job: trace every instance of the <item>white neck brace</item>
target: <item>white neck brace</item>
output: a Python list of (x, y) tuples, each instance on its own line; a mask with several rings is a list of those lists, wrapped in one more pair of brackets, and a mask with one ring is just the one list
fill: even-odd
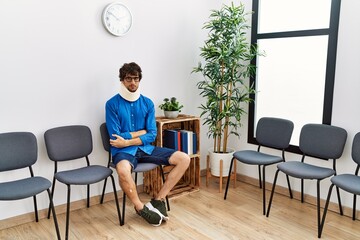
[(122, 81), (120, 81), (120, 88), (119, 92), (120, 96), (124, 98), (124, 99), (128, 101), (133, 102), (139, 99), (140, 95), (140, 85), (139, 88), (134, 92), (130, 92), (124, 85)]

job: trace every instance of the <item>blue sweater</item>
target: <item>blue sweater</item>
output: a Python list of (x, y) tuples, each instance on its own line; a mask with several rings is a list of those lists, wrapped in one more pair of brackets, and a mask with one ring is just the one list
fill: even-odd
[(116, 139), (111, 134), (116, 134), (126, 139), (131, 139), (131, 132), (142, 130), (146, 130), (148, 132), (141, 136), (142, 145), (138, 146), (131, 146), (123, 148), (111, 147), (111, 154), (113, 156), (119, 152), (125, 152), (134, 156), (138, 148), (142, 150), (146, 153), (151, 154), (154, 148), (151, 144), (155, 140), (157, 133), (154, 104), (150, 99), (142, 95), (140, 95), (139, 99), (133, 102), (130, 102), (121, 97), (119, 93), (106, 102), (106, 123), (109, 135), (112, 139)]

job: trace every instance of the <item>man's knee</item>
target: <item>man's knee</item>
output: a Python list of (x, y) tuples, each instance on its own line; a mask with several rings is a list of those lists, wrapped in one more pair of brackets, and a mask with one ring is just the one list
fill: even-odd
[(190, 161), (190, 156), (187, 154), (183, 154), (185, 155), (183, 161), (185, 166), (188, 167), (190, 163), (191, 159)]
[(174, 153), (169, 160), (169, 163), (173, 165), (179, 165), (185, 168), (187, 168), (188, 167), (190, 163), (190, 159), (189, 155), (183, 152), (179, 151), (178, 151)]
[(131, 163), (130, 165), (129, 161), (125, 160), (121, 160), (121, 161), (117, 163), (116, 167), (116, 171), (117, 171), (119, 177), (122, 178), (126, 176), (130, 173), (131, 175)]

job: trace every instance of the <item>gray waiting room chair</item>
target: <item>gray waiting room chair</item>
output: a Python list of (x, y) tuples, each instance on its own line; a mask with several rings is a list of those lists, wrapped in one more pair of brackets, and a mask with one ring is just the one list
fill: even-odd
[[(67, 201), (66, 224), (65, 239), (68, 239), (70, 210), (70, 201), (71, 185), (87, 185), (87, 207), (90, 208), (90, 184), (97, 183), (110, 177), (112, 181), (113, 189), (119, 222), (121, 225), (121, 217), (114, 178), (112, 170), (104, 166), (96, 165), (90, 165), (89, 156), (93, 150), (93, 146), (91, 130), (87, 126), (77, 125), (70, 126), (65, 126), (53, 128), (46, 131), (44, 135), (48, 158), (54, 162), (55, 166), (52, 189), (52, 197), (54, 197), (55, 184), (57, 180), (67, 186)], [(74, 169), (58, 171), (58, 163), (78, 160), (81, 159), (86, 159), (86, 166)], [(47, 216), (50, 217), (50, 211)]]
[[(110, 148), (111, 148), (109, 140), (110, 140), (110, 137), (107, 130), (106, 123), (102, 123), (100, 127), (100, 131), (104, 150), (108, 152), (108, 167), (114, 168), (115, 169), (116, 168), (112, 161), (112, 158)], [(138, 163), (137, 167), (131, 171), (136, 174), (135, 175), (135, 179), (134, 181), (136, 185), (137, 183), (137, 174), (142, 172), (146, 172), (154, 169), (158, 167), (160, 168), (160, 170), (162, 177), (163, 181), (165, 181), (165, 179), (163, 169), (161, 165), (159, 165), (151, 163)], [(125, 221), (125, 213), (126, 199), (126, 195), (124, 191), (123, 194), (123, 201), (122, 214), (122, 218), (121, 225), (124, 225)], [(105, 180), (103, 188), (102, 195), (100, 202), (103, 203), (106, 185), (107, 181)], [(167, 209), (170, 211), (170, 207), (168, 197), (166, 196)]]
[[(324, 210), (321, 227), (318, 238), (322, 237), (321, 236), (325, 221), (329, 203), (333, 187), (335, 186), (353, 195), (353, 207), (352, 220), (356, 220), (356, 201), (357, 195), (360, 195), (360, 176), (358, 176), (360, 168), (360, 132), (355, 135), (353, 140), (352, 147), (351, 156), (356, 165), (355, 174), (341, 174), (334, 176), (330, 179), (332, 184), (330, 185), (328, 194)], [(341, 210), (339, 214), (343, 215)], [(340, 205), (341, 207), (341, 202)]]
[(53, 218), (57, 235), (57, 239), (61, 239), (60, 235), (55, 211), (52, 200), (50, 191), (51, 183), (48, 179), (40, 176), (34, 176), (32, 166), (37, 162), (38, 152), (37, 140), (34, 134), (29, 132), (9, 132), (0, 134), (0, 172), (5, 172), (28, 168), (29, 168), (30, 173), (28, 177), (5, 182), (0, 182), (0, 200), (7, 201), (18, 200), (33, 197), (35, 217), (37, 223), (38, 219), (37, 201), (36, 196), (44, 191), (47, 191), (49, 197), (51, 210), (53, 214)]
[[(258, 122), (256, 129), (256, 139), (258, 143), (257, 151), (253, 150), (246, 150), (236, 151), (233, 155), (233, 157), (230, 164), (229, 175), (230, 176), (232, 169), (234, 159), (245, 164), (254, 165), (258, 165), (259, 179), (259, 185), (263, 192), (263, 215), (265, 215), (266, 207), (265, 175), (265, 170), (267, 166), (285, 161), (285, 149), (288, 148), (292, 134), (294, 126), (293, 122), (289, 120), (279, 118), (267, 117), (262, 117)], [(281, 151), (281, 156), (260, 152), (261, 147), (276, 149)], [(224, 198), (226, 200), (230, 179), (228, 177)], [(287, 178), (290, 194), (292, 196), (288, 175)], [(261, 174), (261, 166), (262, 168), (262, 177)]]
[[(320, 219), (320, 184), (322, 180), (330, 177), (336, 174), (336, 160), (341, 157), (347, 137), (347, 132), (342, 128), (334, 126), (322, 124), (307, 124), (302, 127), (300, 134), (299, 147), (303, 154), (302, 155), (301, 161), (288, 161), (277, 165), (277, 170), (275, 174), (272, 190), (266, 216), (268, 217), (270, 212), (273, 197), (275, 190), (278, 174), (280, 171), (290, 176), (301, 180), (301, 202), (304, 203), (304, 180), (317, 180), (317, 217), (318, 237), (320, 234), (320, 228), (321, 224)], [(326, 160), (333, 159), (333, 167), (329, 168), (306, 163), (304, 161), (306, 156), (315, 158), (321, 160)], [(339, 188), (337, 187), (338, 200), (340, 197)], [(339, 207), (342, 215), (342, 208), (339, 200)]]

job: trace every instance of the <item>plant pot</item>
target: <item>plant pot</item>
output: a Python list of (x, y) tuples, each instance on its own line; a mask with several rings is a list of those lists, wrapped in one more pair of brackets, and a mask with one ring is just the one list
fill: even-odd
[(177, 118), (179, 114), (179, 111), (164, 111), (164, 114), (166, 118), (172, 118), (170, 119)]
[(227, 149), (227, 153), (215, 153), (213, 152), (213, 148), (212, 148), (208, 150), (208, 152), (210, 161), (211, 175), (219, 177), (220, 175), (220, 160), (223, 160), (223, 167), (222, 176), (225, 177), (229, 175), (229, 170), (231, 161), (233, 157), (234, 149), (228, 148)]

